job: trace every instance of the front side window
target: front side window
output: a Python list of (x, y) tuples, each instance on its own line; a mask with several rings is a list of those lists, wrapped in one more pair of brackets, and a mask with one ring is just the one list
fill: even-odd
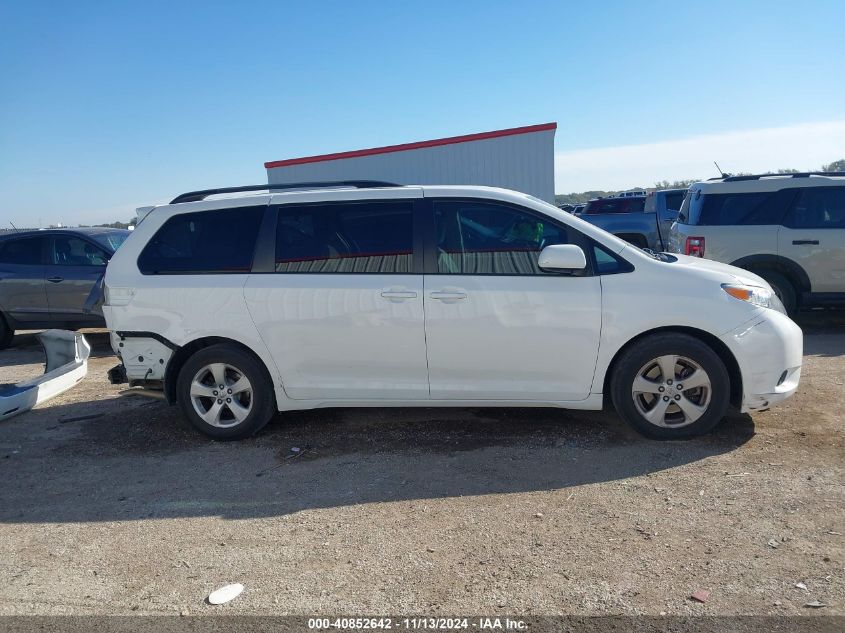
[(258, 233), (266, 206), (256, 206), (206, 211), (176, 215), (167, 220), (147, 244), (138, 259), (139, 270), (144, 274), (194, 274), (217, 273), (233, 274), (250, 272)]
[(53, 238), (49, 262), (55, 265), (74, 266), (103, 266), (107, 264), (108, 258), (104, 251), (83, 239), (71, 236), (58, 235)]
[(788, 227), (798, 229), (829, 228), (836, 228), (845, 229), (845, 187), (815, 187), (802, 189), (789, 214), (785, 223)]
[(37, 237), (27, 238), (10, 240), (0, 243), (0, 263), (6, 264), (23, 265), (40, 265), (42, 262), (42, 250), (43, 238)]
[(438, 273), (445, 274), (540, 275), (545, 273), (538, 266), (538, 256), (544, 247), (555, 244), (565, 244), (569, 241), (566, 229), (538, 215), (510, 206), (479, 201), (443, 201), (435, 203), (435, 220)]
[(368, 201), (303, 205), (283, 205), (279, 207), (276, 242), (276, 256), (275, 271), (281, 273), (357, 273), (400, 274), (412, 272), (413, 247), (413, 203), (409, 201)]

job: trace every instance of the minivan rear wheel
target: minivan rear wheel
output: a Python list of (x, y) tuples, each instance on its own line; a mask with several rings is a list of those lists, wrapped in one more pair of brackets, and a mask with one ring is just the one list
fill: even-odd
[(611, 396), (617, 412), (640, 433), (655, 439), (683, 439), (708, 432), (724, 417), (730, 401), (730, 380), (726, 367), (718, 355), (705, 343), (689, 335), (678, 333), (671, 333), (644, 337), (624, 352), (615, 365), (611, 379)]
[(196, 429), (216, 439), (226, 440), (243, 438), (253, 435), (267, 424), (275, 412), (272, 384), (257, 359), (234, 345), (218, 344), (201, 349), (187, 360), (180, 371), (177, 382), (177, 400), (184, 416)]

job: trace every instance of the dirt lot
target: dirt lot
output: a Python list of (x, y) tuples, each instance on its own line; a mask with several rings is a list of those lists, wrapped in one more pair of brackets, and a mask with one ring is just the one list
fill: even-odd
[[(781, 407), (752, 416), (733, 415), (707, 437), (687, 442), (653, 443), (630, 432), (614, 415), (538, 409), (330, 410), (284, 414), (253, 440), (218, 444), (182, 427), (177, 410), (159, 401), (123, 396), (105, 380), (105, 371), (114, 364), (104, 333), (89, 333), (95, 351), (86, 380), (75, 389), (36, 410), (0, 424), (0, 614), (118, 613), (417, 614), (519, 613), (524, 614), (845, 614), (845, 414), (845, 315), (805, 315), (805, 366), (799, 394)], [(41, 372), (39, 347), (31, 335), (21, 335), (12, 349), (0, 353), (0, 384)], [(208, 592), (228, 582), (243, 582), (247, 591), (222, 608), (203, 604)], [(697, 588), (713, 592), (705, 605), (688, 599)], [(803, 606), (814, 600), (828, 605), (818, 611)]]

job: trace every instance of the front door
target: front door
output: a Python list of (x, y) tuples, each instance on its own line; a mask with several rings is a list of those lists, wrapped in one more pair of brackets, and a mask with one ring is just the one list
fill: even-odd
[(67, 322), (75, 324), (98, 324), (102, 322), (102, 316), (95, 313), (85, 314), (84, 309), (86, 301), (93, 287), (105, 270), (109, 255), (101, 248), (78, 236), (58, 234), (51, 237), (46, 275), (46, 290), (50, 311), (51, 321), (58, 323)]
[(845, 187), (809, 187), (801, 190), (778, 233), (778, 254), (796, 262), (805, 270), (810, 279), (811, 293), (845, 293)]
[(423, 280), (420, 255), (414, 248), (415, 198), (421, 198), (420, 190), (407, 190), (404, 198), (305, 204), (283, 204), (278, 207), (275, 272), (249, 275), (244, 294), (251, 314), (278, 367), (286, 394), (293, 399), (357, 400), (428, 399), (428, 390), (423, 313)]
[(545, 273), (537, 265), (537, 257), (544, 246), (575, 241), (577, 233), (527, 209), (480, 200), (434, 200), (434, 236), (437, 274), (425, 275), (426, 333), (431, 399), (580, 401), (589, 395), (597, 356), (601, 324), (601, 289), (599, 276)]

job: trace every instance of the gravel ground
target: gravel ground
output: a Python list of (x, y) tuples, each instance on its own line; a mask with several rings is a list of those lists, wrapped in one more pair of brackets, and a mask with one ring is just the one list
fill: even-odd
[[(236, 443), (214, 443), (182, 426), (177, 410), (159, 401), (123, 395), (106, 381), (105, 371), (115, 364), (104, 332), (87, 332), (95, 350), (86, 380), (69, 392), (0, 426), (0, 614), (248, 613), (253, 614), (389, 614), (446, 615), (477, 613), (561, 614), (845, 614), (845, 456), (842, 406), (845, 402), (845, 314), (805, 314), (805, 364), (799, 394), (778, 408), (751, 416), (733, 414), (709, 436), (686, 442), (653, 442), (630, 432), (614, 414), (536, 409), (340, 409), (282, 414), (256, 438)], [(41, 350), (31, 334), (23, 334), (0, 357), (0, 383), (12, 383), (40, 372)], [(228, 582), (243, 582), (246, 592), (226, 606), (204, 605), (208, 592)], [(699, 588), (712, 592), (704, 605), (688, 599)], [(818, 610), (803, 606), (815, 600), (828, 605)]]

